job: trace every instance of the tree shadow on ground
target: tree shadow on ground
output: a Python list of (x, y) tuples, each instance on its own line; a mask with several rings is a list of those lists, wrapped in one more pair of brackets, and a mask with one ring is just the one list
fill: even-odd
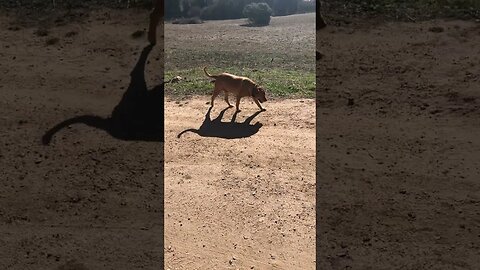
[(113, 137), (123, 140), (154, 141), (164, 142), (164, 84), (159, 85), (148, 91), (145, 79), (145, 67), (147, 58), (153, 47), (154, 46), (150, 45), (144, 48), (137, 63), (130, 74), (131, 78), (129, 86), (118, 105), (114, 109), (110, 117), (105, 118), (95, 115), (83, 115), (74, 117), (63, 121), (52, 128), (45, 133), (42, 138), (42, 143), (46, 145), (50, 143), (54, 135), (64, 128), (73, 124), (83, 124), (106, 131)]
[(253, 119), (263, 111), (258, 111), (250, 116), (241, 123), (235, 122), (237, 114), (237, 112), (233, 114), (232, 118), (230, 122), (222, 122), (223, 115), (230, 107), (224, 109), (220, 113), (216, 118), (212, 120), (210, 115), (212, 108), (211, 106), (207, 112), (204, 120), (201, 126), (197, 129), (188, 129), (183, 131), (177, 135), (177, 138), (180, 138), (184, 133), (189, 132), (193, 132), (203, 137), (214, 137), (228, 139), (236, 139), (249, 137), (257, 133), (263, 125), (258, 122), (252, 125), (250, 124)]

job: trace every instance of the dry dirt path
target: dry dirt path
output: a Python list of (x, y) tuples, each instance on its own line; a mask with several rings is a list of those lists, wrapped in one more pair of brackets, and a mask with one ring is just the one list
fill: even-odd
[[(210, 121), (205, 121), (208, 97), (201, 97), (182, 101), (171, 101), (166, 103), (165, 182), (165, 209), (166, 267), (172, 269), (315, 269), (315, 109), (314, 100), (281, 100), (264, 103), (267, 110), (255, 116), (249, 125), (239, 124), (258, 110), (253, 102), (244, 100), (241, 105), (243, 109), (236, 118), (236, 124), (231, 124), (234, 108), (228, 109), (223, 116), (222, 124), (215, 120), (226, 106), (219, 101), (211, 113)], [(201, 135), (188, 131), (178, 138), (178, 134), (187, 129), (198, 129), (203, 123)], [(244, 138), (228, 139), (234, 134), (252, 135)]]
[[(317, 129), (318, 143), (317, 153), (319, 160), (317, 166), (319, 194), (317, 207), (319, 246), (319, 262), (322, 269), (476, 269), (480, 263), (480, 162), (480, 35), (480, 24), (471, 22), (438, 20), (418, 23), (384, 23), (368, 26), (368, 22), (355, 22), (347, 27), (330, 26), (317, 34), (317, 48), (326, 56), (316, 64), (318, 77)], [(349, 107), (349, 99), (354, 101)]]
[[(38, 24), (22, 24), (10, 16), (0, 16), (0, 151), (0, 269), (83, 269), (159, 269), (163, 257), (162, 236), (161, 204), (163, 168), (163, 142), (125, 141), (114, 138), (101, 129), (79, 123), (68, 125), (54, 134), (48, 147), (42, 144), (42, 137), (47, 130), (67, 119), (82, 115), (109, 116), (129, 86), (131, 72), (147, 41), (131, 39), (130, 34), (147, 24), (140, 13), (104, 11), (91, 12), (83, 22), (64, 23), (72, 18), (59, 16), (58, 26), (52, 17), (48, 36), (37, 36)], [(159, 50), (154, 49), (149, 56), (151, 62), (147, 68), (146, 81), (150, 88), (158, 83)], [(60, 38), (57, 44), (46, 46), (46, 40), (55, 37)]]

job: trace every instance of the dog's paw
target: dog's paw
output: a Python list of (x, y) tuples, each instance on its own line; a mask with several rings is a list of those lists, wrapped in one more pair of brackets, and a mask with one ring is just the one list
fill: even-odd
[(260, 111), (264, 112), (265, 111), (267, 110), (264, 108), (263, 107)]

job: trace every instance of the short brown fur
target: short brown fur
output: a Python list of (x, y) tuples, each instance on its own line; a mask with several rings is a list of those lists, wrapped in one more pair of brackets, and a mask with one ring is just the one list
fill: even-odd
[(212, 75), (208, 73), (205, 66), (204, 71), (207, 76), (215, 79), (215, 85), (211, 100), (211, 105), (213, 108), (215, 98), (223, 91), (225, 95), (225, 100), (230, 107), (233, 106), (229, 103), (228, 96), (229, 93), (233, 93), (236, 97), (236, 109), (238, 113), (240, 111), (239, 106), (241, 98), (244, 97), (251, 96), (254, 101), (261, 111), (265, 111), (265, 109), (259, 104), (267, 101), (265, 94), (265, 90), (249, 78), (235, 75), (227, 73), (223, 73), (218, 75)]

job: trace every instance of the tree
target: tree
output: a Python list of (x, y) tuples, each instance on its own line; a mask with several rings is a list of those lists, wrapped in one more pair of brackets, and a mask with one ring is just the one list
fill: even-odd
[(253, 24), (258, 25), (268, 25), (270, 21), (273, 12), (269, 5), (265, 3), (252, 3), (244, 7), (243, 13)]
[(181, 0), (168, 0), (166, 1), (165, 2), (165, 18), (177, 18), (181, 16), (180, 4)]
[(303, 0), (274, 0), (273, 8), (275, 16), (281, 16), (293, 14), (297, 12), (297, 10), (298, 2)]

